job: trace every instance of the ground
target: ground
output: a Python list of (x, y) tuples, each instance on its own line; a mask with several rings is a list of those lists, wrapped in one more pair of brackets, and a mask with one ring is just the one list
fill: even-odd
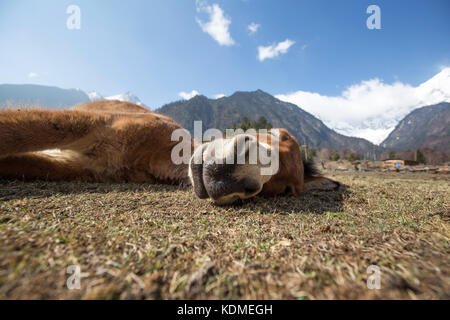
[[(118, 185), (39, 182), (31, 183), (0, 181), (0, 299), (9, 299), (223, 299), (450, 299), (450, 217), (449, 178), (445, 176), (383, 173), (377, 174), (359, 174), (332, 175), (346, 186), (335, 192), (313, 192), (297, 197), (257, 198), (232, 207), (217, 207), (206, 201), (196, 199), (191, 189), (172, 186), (126, 184)], [(68, 290), (66, 282), (71, 275), (66, 272), (69, 265), (78, 265), (81, 269), (80, 290)], [(371, 264), (380, 267), (380, 290), (371, 290), (367, 288), (368, 268)]]

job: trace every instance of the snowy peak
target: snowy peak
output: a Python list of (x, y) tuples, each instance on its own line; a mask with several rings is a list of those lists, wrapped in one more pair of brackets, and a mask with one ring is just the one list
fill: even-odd
[(114, 100), (125, 101), (137, 104), (142, 106), (143, 104), (137, 96), (129, 92), (109, 97), (104, 98), (107, 100)]
[(135, 95), (129, 92), (107, 97), (105, 97), (101, 94), (95, 91), (91, 91), (87, 93), (89, 97), (90, 101), (107, 100), (116, 100), (129, 102), (134, 103), (141, 106), (145, 106), (144, 105), (139, 98)]
[(416, 92), (417, 96), (420, 100), (420, 105), (429, 105), (436, 104), (442, 102), (450, 102), (450, 67), (444, 69), (434, 77), (422, 84), (416, 88)]
[(95, 91), (89, 91), (91, 92), (87, 92), (87, 94), (90, 100), (93, 101), (103, 100), (105, 98), (102, 95)]

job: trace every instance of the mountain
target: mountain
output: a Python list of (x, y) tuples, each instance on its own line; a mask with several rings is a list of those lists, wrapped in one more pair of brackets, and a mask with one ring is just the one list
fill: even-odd
[(129, 92), (109, 97), (105, 97), (106, 100), (114, 100), (125, 101), (137, 104), (137, 105), (144, 106), (144, 105), (137, 96)]
[(70, 107), (90, 100), (88, 95), (79, 89), (63, 89), (55, 87), (36, 85), (27, 85), (29, 84), (22, 85), (4, 84), (0, 86), (0, 108), (20, 106), (40, 106), (51, 109), (60, 109)]
[(339, 134), (329, 128), (320, 120), (293, 104), (279, 100), (267, 93), (260, 90), (253, 92), (237, 92), (230, 96), (214, 100), (200, 95), (188, 100), (178, 101), (164, 106), (155, 111), (172, 117), (193, 134), (194, 121), (203, 121), (203, 131), (212, 128), (223, 130), (230, 127), (234, 124), (239, 124), (244, 116), (252, 120), (256, 120), (263, 115), (274, 127), (282, 127), (287, 129), (302, 143), (306, 143), (311, 146), (337, 150), (348, 149), (367, 155), (372, 156), (374, 152), (379, 152), (381, 148), (374, 145), (365, 139), (349, 137)]
[(443, 103), (420, 108), (415, 110), (408, 115), (398, 124), (394, 130), (381, 145), (389, 150), (405, 150), (407, 149), (414, 150), (418, 148), (428, 147), (436, 151), (441, 151), (450, 152), (450, 103)]
[(81, 103), (106, 99), (107, 100), (115, 100), (132, 102), (141, 106), (145, 106), (137, 96), (129, 92), (109, 97), (105, 97), (96, 91), (91, 91), (86, 94), (85, 92), (79, 89), (63, 89), (56, 87), (37, 85), (20, 85), (4, 84), (0, 86), (0, 108), (20, 106), (39, 106), (51, 109), (63, 109), (72, 107)]

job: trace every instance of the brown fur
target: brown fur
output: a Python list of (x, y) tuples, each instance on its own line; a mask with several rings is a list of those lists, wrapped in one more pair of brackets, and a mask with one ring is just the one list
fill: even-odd
[[(99, 101), (78, 106), (75, 110), (61, 111), (33, 110), (9, 110), (0, 112), (0, 177), (30, 180), (35, 179), (95, 181), (106, 182), (158, 182), (175, 183), (186, 182), (187, 172), (186, 166), (178, 166), (173, 164), (170, 158), (172, 148), (179, 142), (171, 142), (171, 132), (182, 127), (170, 118), (153, 113), (137, 105), (115, 101)], [(36, 152), (60, 148), (62, 156), (53, 156)]]
[[(320, 190), (329, 191), (336, 190), (341, 186), (338, 182), (324, 177), (318, 174), (312, 163), (305, 163), (300, 150), (300, 145), (297, 139), (293, 136), (285, 129), (278, 129), (280, 134), (278, 138), (279, 144), (280, 167), (278, 173), (269, 180), (264, 186), (261, 194), (269, 196), (287, 193), (295, 195), (312, 190)], [(267, 139), (270, 145), (272, 137), (268, 137)]]
[[(279, 148), (279, 172), (269, 180), (263, 187), (262, 194), (270, 196), (287, 192), (296, 195), (302, 193), (304, 190), (304, 169), (298, 141), (285, 129), (278, 129), (280, 134), (278, 138)], [(268, 144), (272, 144), (273, 137), (269, 135), (265, 140), (267, 140)], [(261, 138), (259, 134), (257, 138)]]

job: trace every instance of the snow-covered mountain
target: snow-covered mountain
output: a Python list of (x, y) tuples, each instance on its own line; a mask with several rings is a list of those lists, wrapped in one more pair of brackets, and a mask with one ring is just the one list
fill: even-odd
[(102, 95), (95, 91), (89, 91), (91, 92), (87, 92), (87, 94), (90, 100), (93, 101), (102, 100), (105, 98)]
[(115, 100), (131, 102), (141, 106), (144, 105), (137, 96), (129, 92), (125, 93), (113, 96), (105, 97), (106, 100)]
[(450, 102), (450, 67), (448, 67), (427, 81), (416, 87), (398, 81), (392, 84), (387, 84), (378, 79), (373, 79), (350, 86), (344, 90), (340, 96), (324, 96), (317, 93), (301, 91), (276, 96), (281, 100), (293, 103), (319, 118), (329, 127), (344, 135), (364, 138), (379, 145), (394, 129), (403, 118), (417, 108), (437, 104), (441, 102)]
[(450, 102), (450, 67), (444, 69), (438, 74), (415, 89), (416, 94), (419, 101), (418, 106), (429, 105), (436, 104), (442, 102)]
[(105, 97), (101, 94), (95, 91), (91, 91), (87, 93), (91, 101), (104, 100), (115, 100), (131, 102), (141, 106), (145, 106), (137, 96), (129, 92), (124, 93), (117, 95)]

